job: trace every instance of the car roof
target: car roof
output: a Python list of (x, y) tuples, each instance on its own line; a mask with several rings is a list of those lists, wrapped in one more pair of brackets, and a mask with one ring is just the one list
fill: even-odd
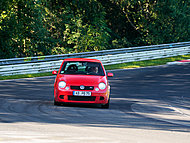
[(82, 58), (67, 58), (69, 59), (64, 59), (64, 61), (84, 61), (93, 62), (97, 62), (101, 63), (101, 61), (96, 59)]

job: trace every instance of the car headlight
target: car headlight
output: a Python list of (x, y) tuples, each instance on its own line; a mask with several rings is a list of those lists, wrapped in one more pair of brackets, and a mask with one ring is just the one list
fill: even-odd
[(106, 87), (105, 83), (102, 82), (98, 85), (99, 89), (104, 90)]
[(66, 86), (66, 82), (62, 81), (60, 81), (58, 85), (60, 88), (64, 88)]

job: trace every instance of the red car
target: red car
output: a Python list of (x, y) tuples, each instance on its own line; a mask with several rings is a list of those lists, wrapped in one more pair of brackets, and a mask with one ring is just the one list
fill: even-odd
[(52, 74), (57, 75), (54, 85), (54, 105), (59, 105), (62, 103), (86, 103), (101, 104), (102, 109), (103, 108), (109, 108), (110, 94), (110, 88), (107, 77), (108, 76), (112, 77), (113, 75), (112, 73), (108, 73), (106, 76), (106, 72), (100, 60), (93, 59), (79, 58), (69, 58), (71, 59), (66, 59), (63, 61), (61, 66), (58, 72), (53, 70)]

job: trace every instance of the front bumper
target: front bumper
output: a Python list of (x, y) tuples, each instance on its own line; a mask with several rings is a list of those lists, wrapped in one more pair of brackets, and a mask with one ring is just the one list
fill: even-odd
[(110, 90), (106, 89), (102, 91), (98, 91), (92, 90), (94, 91), (89, 91), (87, 92), (91, 92), (91, 96), (75, 96), (73, 95), (73, 91), (77, 91), (75, 90), (70, 90), (72, 89), (66, 90), (60, 90), (58, 89), (54, 91), (55, 96), (54, 94), (55, 101), (59, 102), (70, 103), (85, 103), (102, 104), (106, 104), (108, 102), (109, 96), (109, 91)]

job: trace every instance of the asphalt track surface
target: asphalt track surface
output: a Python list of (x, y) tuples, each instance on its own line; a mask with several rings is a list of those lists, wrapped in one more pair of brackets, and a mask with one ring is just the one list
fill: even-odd
[(111, 100), (110, 109), (102, 109), (97, 106), (91, 105), (80, 105), (58, 106), (53, 106), (53, 85), (55, 77), (51, 76), (51, 77), (27, 79), (0, 81), (0, 143), (31, 143), (35, 142), (58, 143), (139, 143), (190, 143), (190, 64), (186, 64), (182, 65), (175, 65), (144, 68), (112, 71), (115, 76), (109, 79), (111, 86)]

